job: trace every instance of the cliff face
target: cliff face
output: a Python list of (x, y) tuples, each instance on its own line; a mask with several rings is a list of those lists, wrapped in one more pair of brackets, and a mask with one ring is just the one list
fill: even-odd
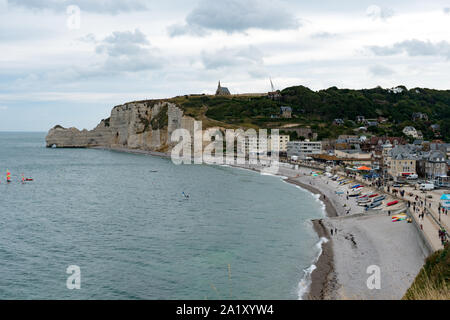
[(192, 130), (194, 119), (183, 115), (183, 111), (173, 103), (161, 101), (147, 101), (143, 102), (134, 102), (114, 107), (109, 118), (101, 121), (99, 125), (94, 129), (89, 131), (85, 130), (81, 131), (75, 128), (64, 128), (60, 126), (56, 126), (49, 131), (46, 140), (47, 147), (68, 148), (103, 147), (124, 147), (134, 149), (138, 149), (156, 151), (167, 151), (170, 147), (170, 136), (175, 129), (184, 128)]

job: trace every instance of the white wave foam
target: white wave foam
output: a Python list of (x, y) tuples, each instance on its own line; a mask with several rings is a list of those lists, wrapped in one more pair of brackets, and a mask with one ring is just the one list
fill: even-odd
[(328, 242), (330, 240), (326, 239), (328, 238), (322, 237), (315, 245), (319, 252), (315, 259), (313, 264), (309, 267), (303, 270), (304, 274), (298, 285), (298, 291), (297, 289), (298, 298), (299, 300), (303, 300), (304, 295), (308, 292), (311, 284), (311, 275), (313, 271), (317, 268), (315, 264), (319, 259), (323, 251), (322, 246), (323, 244)]

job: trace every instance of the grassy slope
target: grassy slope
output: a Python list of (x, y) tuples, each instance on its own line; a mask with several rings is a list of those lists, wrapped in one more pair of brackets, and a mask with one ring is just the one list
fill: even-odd
[(450, 245), (447, 245), (445, 249), (433, 253), (426, 261), (425, 265), (419, 273), (412, 285), (408, 290), (403, 298), (405, 300), (450, 300)]

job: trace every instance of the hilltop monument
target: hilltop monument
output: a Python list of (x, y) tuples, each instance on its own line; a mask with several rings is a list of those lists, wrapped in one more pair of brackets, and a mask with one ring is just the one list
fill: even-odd
[(228, 88), (224, 87), (222, 87), (220, 82), (219, 80), (217, 91), (216, 89), (216, 94), (214, 95), (219, 96), (227, 96), (231, 95), (231, 94)]
[(272, 100), (281, 100), (282, 96), (280, 90), (276, 90), (272, 81), (272, 79), (270, 79), (271, 90), (272, 91), (268, 92), (268, 98)]

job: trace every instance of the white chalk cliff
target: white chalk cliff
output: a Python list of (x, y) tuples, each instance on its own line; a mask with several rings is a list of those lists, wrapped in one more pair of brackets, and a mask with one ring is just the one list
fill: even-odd
[(183, 110), (173, 103), (165, 101), (152, 100), (154, 101), (131, 102), (113, 108), (110, 118), (102, 120), (96, 128), (90, 131), (86, 130), (81, 131), (75, 128), (64, 128), (58, 125), (49, 130), (46, 140), (47, 147), (68, 148), (103, 147), (111, 148), (120, 147), (125, 148), (158, 151), (167, 151), (171, 148), (170, 137), (173, 131), (179, 128), (185, 128), (192, 131), (194, 119), (183, 114)]

